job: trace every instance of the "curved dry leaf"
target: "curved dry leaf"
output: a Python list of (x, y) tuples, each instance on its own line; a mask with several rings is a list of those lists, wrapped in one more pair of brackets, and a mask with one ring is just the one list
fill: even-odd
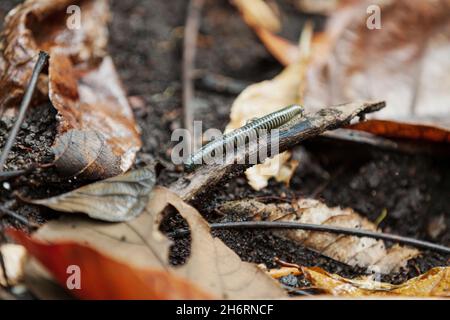
[(300, 50), (298, 46), (283, 38), (278, 36), (264, 28), (254, 28), (256, 33), (266, 48), (279, 62), (285, 66), (298, 62), (300, 55)]
[[(350, 265), (364, 267), (382, 273), (388, 273), (396, 271), (405, 266), (408, 260), (418, 255), (419, 251), (413, 248), (403, 247), (397, 245), (387, 249), (383, 241), (365, 237), (359, 237), (327, 233), (301, 230), (291, 230), (287, 231), (274, 231), (278, 234), (311, 249), (319, 252), (326, 256)], [(359, 228), (376, 232), (376, 226), (368, 220), (351, 209), (331, 208), (317, 200), (311, 199), (301, 199), (292, 204), (265, 204), (255, 200), (241, 200), (228, 202), (219, 207), (220, 212), (226, 213), (241, 212), (255, 219), (262, 219), (270, 221), (293, 221), (303, 223), (338, 226), (349, 228)]]
[[(211, 236), (208, 224), (196, 210), (182, 201), (178, 196), (166, 189), (157, 186), (153, 191), (145, 212), (135, 219), (128, 222), (106, 224), (76, 216), (64, 216), (61, 220), (48, 222), (34, 234), (34, 239), (41, 241), (54, 243), (69, 242), (86, 245), (105, 256), (127, 265), (131, 268), (150, 269), (154, 271), (165, 272), (195, 284), (201, 290), (217, 298), (245, 299), (258, 298), (276, 298), (285, 297), (285, 293), (277, 283), (255, 265), (241, 261), (239, 257), (220, 240)], [(168, 260), (169, 249), (171, 242), (158, 230), (162, 212), (169, 205), (173, 206), (188, 223), (191, 230), (191, 255), (182, 267), (171, 267)], [(81, 252), (79, 257), (71, 256), (70, 265), (76, 262), (83, 256)], [(109, 287), (100, 287), (92, 282), (99, 294)], [(92, 284), (89, 282), (84, 283), (88, 286)], [(167, 291), (164, 287), (158, 290)]]
[[(344, 10), (338, 10), (331, 18), (321, 45), (329, 48), (320, 55), (315, 55), (308, 72), (308, 88), (305, 94), (305, 104), (315, 108), (325, 104), (332, 104), (363, 99), (381, 99), (387, 101), (387, 108), (369, 118), (378, 120), (356, 125), (354, 128), (392, 137), (409, 138), (445, 142), (450, 142), (449, 110), (450, 100), (450, 41), (450, 0), (442, 0), (430, 2), (416, 0), (399, 0), (397, 1), (365, 1)], [(371, 30), (367, 27), (367, 4), (376, 4), (380, 6), (382, 14), (381, 29)], [(411, 26), (405, 29), (405, 25)]]
[[(54, 162), (61, 174), (68, 177), (75, 176), (82, 178), (97, 180), (103, 179), (113, 173), (117, 175), (121, 173), (120, 162), (114, 155), (110, 147), (106, 142), (106, 140), (100, 132), (88, 130), (78, 130), (72, 129), (61, 135), (55, 143), (52, 148), (55, 158)], [(107, 172), (104, 171), (107, 166)]]
[[(111, 58), (106, 56), (96, 69), (86, 70), (81, 77), (66, 55), (54, 54), (50, 57), (49, 78), (50, 99), (53, 105), (57, 109), (60, 116), (58, 130), (58, 136), (54, 145), (63, 144), (68, 138), (64, 136), (73, 129), (77, 129), (81, 136), (83, 130), (87, 136), (93, 131), (97, 133), (96, 143), (88, 143), (79, 146), (78, 155), (74, 152), (61, 157), (57, 149), (55, 152), (58, 159), (56, 166), (63, 174), (67, 174), (67, 167), (74, 175), (85, 170), (85, 176), (95, 180), (99, 172), (103, 173), (99, 178), (104, 178), (116, 175), (121, 172), (125, 172), (133, 164), (136, 153), (139, 149), (141, 144), (137, 126), (134, 121), (134, 117), (121, 86)], [(84, 154), (97, 154), (103, 151), (108, 153), (108, 157), (103, 158), (104, 162), (90, 162), (91, 158), (83, 159), (93, 167), (87, 169), (84, 165), (74, 166), (77, 157)]]
[(281, 29), (281, 23), (268, 5), (262, 0), (230, 0), (239, 10), (246, 24), (252, 28), (263, 43), (268, 51), (281, 63), (286, 66), (292, 63), (298, 62), (300, 55), (300, 51), (298, 47), (287, 40), (275, 34), (277, 32)]
[(254, 28), (261, 28), (266, 29), (272, 32), (276, 32), (280, 30), (281, 26), (281, 22), (276, 14), (268, 4), (263, 0), (231, 0), (232, 3), (237, 7), (241, 14), (245, 22), (250, 26)]
[(141, 214), (148, 202), (151, 192), (156, 180), (156, 178), (153, 166), (148, 166), (143, 168), (131, 171), (125, 174), (90, 184), (64, 194), (46, 199), (36, 200), (27, 200), (31, 203), (46, 206), (57, 211), (79, 213), (84, 213), (92, 218), (101, 220), (114, 222), (131, 220)]
[(400, 296), (423, 297), (450, 297), (450, 267), (437, 267), (430, 270), (426, 273), (411, 279), (399, 285), (394, 285), (375, 281), (369, 278), (357, 279), (347, 279), (335, 274), (331, 274), (318, 267), (308, 268), (303, 266), (301, 269), (306, 278), (310, 281), (313, 286), (335, 296), (347, 296), (351, 297), (374, 296)]
[[(33, 68), (33, 59), (41, 49), (50, 53), (48, 77), (42, 77), (39, 86), (41, 95), (34, 100), (35, 104), (49, 99), (57, 111), (58, 131), (55, 142), (56, 146), (68, 139), (64, 135), (71, 129), (86, 131), (87, 136), (91, 130), (97, 132), (103, 141), (99, 142), (103, 146), (100, 151), (95, 143), (79, 147), (79, 155), (88, 154), (97, 154), (107, 148), (110, 154), (104, 163), (92, 162), (93, 168), (85, 168), (84, 163), (79, 167), (74, 167), (70, 170), (74, 173), (84, 172), (83, 178), (91, 179), (106, 178), (125, 172), (130, 168), (134, 161), (136, 153), (141, 146), (139, 131), (111, 58), (106, 53), (109, 13), (108, 0), (84, 0), (73, 1), (63, 0), (48, 1), (40, 0), (28, 0), (10, 12), (5, 22), (5, 30), (2, 35), (0, 63), (2, 93), (0, 99), (0, 107), (14, 107), (15, 103), (23, 94), (23, 90)], [(69, 28), (67, 9), (71, 5), (78, 5), (82, 13), (82, 22), (79, 28)], [(66, 173), (67, 168), (78, 163), (80, 159), (71, 159), (76, 154), (71, 154), (59, 158), (56, 167)], [(94, 174), (100, 166), (102, 175)], [(89, 158), (81, 162), (91, 162)]]

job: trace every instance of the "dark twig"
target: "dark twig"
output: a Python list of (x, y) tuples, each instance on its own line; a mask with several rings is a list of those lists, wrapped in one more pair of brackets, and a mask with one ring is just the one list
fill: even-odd
[(46, 64), (49, 57), (47, 53), (41, 51), (32, 73), (32, 75), (20, 106), (19, 113), (16, 121), (8, 136), (7, 141), (2, 151), (0, 158), (0, 172), (2, 172), (7, 159), (9, 153), (14, 143), (19, 130), (25, 118), (26, 113), (29, 106), (38, 81), (39, 76), (42, 70)]
[(38, 168), (38, 166), (36, 165), (31, 165), (31, 166), (25, 169), (10, 171), (6, 171), (0, 172), (0, 182), (6, 181), (32, 172)]
[(197, 70), (195, 73), (194, 78), (196, 86), (208, 91), (216, 92), (217, 93), (231, 95), (235, 96), (239, 94), (247, 87), (252, 83), (241, 80), (231, 78), (223, 75), (210, 72), (203, 70)]
[(25, 174), (28, 172), (29, 172), (29, 167), (28, 169), (18, 170), (2, 172), (0, 172), (0, 182), (6, 181)]
[(7, 208), (2, 205), (0, 205), (0, 212), (22, 223), (27, 226), (32, 228), (36, 228), (39, 227), (38, 225), (29, 221), (24, 217)]
[[(321, 232), (326, 232), (330, 233), (343, 234), (360, 237), (367, 237), (382, 240), (392, 241), (403, 244), (448, 254), (450, 254), (450, 248), (445, 246), (419, 240), (412, 238), (372, 231), (352, 228), (347, 228), (335, 226), (325, 225), (310, 224), (294, 222), (283, 222), (261, 221), (245, 221), (241, 222), (214, 223), (210, 224), (210, 228), (213, 230), (222, 229), (297, 229)], [(185, 229), (181, 229), (172, 233), (171, 236), (176, 237), (185, 235), (189, 233), (189, 230)]]
[(198, 32), (200, 24), (201, 12), (204, 2), (204, 0), (190, 0), (188, 10), (184, 34), (183, 70), (183, 106), (184, 126), (191, 134), (193, 137), (193, 112), (194, 84), (193, 85), (194, 70), (197, 42)]
[[(224, 163), (209, 165), (202, 165), (194, 172), (183, 176), (171, 185), (170, 189), (176, 193), (184, 200), (191, 200), (200, 193), (209, 190), (220, 182), (243, 173), (247, 167), (255, 164), (245, 160), (257, 156), (257, 162), (261, 163), (268, 157), (276, 155), (265, 152), (271, 150), (269, 137), (250, 142), (246, 148), (242, 148), (233, 154), (232, 159)], [(385, 105), (385, 102), (367, 102), (365, 103), (352, 103), (336, 106), (330, 106), (322, 109), (313, 114), (308, 114), (302, 117), (295, 118), (285, 125), (280, 127), (278, 148), (278, 152), (282, 152), (286, 150), (290, 149), (305, 140), (316, 136), (328, 130), (331, 130), (348, 124), (353, 118), (382, 109)]]
[(14, 178), (32, 173), (38, 169), (45, 169), (54, 166), (54, 162), (50, 163), (38, 164), (34, 163), (32, 164), (27, 168), (19, 170), (10, 171), (6, 171), (0, 172), (0, 182), (6, 181)]

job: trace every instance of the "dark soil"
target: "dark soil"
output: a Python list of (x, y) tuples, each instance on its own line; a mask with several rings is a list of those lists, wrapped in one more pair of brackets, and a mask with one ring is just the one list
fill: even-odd
[[(218, 216), (213, 209), (221, 202), (234, 199), (262, 197), (268, 201), (304, 196), (310, 196), (321, 199), (328, 204), (353, 208), (373, 221), (386, 209), (387, 216), (380, 225), (384, 231), (450, 245), (450, 214), (449, 210), (450, 188), (450, 168), (448, 159), (427, 155), (413, 155), (390, 152), (348, 143), (313, 139), (303, 145), (311, 159), (301, 164), (289, 186), (273, 182), (263, 191), (255, 192), (246, 183), (243, 177), (224, 183), (193, 204), (210, 221), (221, 221), (231, 218)], [(181, 88), (182, 36), (188, 0), (136, 0), (122, 1), (114, 0), (112, 4), (113, 17), (111, 22), (109, 48), (128, 93), (133, 101), (143, 101), (143, 106), (134, 108), (141, 129), (144, 146), (137, 161), (144, 162), (152, 156), (160, 160), (164, 167), (160, 174), (160, 184), (167, 185), (183, 173), (170, 163), (171, 131), (182, 126), (181, 109)], [(226, 0), (209, 0), (204, 10), (199, 39), (196, 68), (244, 82), (253, 83), (267, 79), (279, 72), (282, 68), (268, 53)], [(359, 276), (366, 271), (350, 267), (266, 232), (258, 231), (214, 231), (218, 236), (244, 260), (274, 266), (274, 256), (289, 262), (310, 266), (315, 265), (348, 277)], [(230, 106), (235, 96), (197, 88), (195, 120), (203, 120), (203, 129), (214, 127), (222, 130), (228, 121)], [(11, 191), (16, 189), (34, 196), (55, 192), (51, 184), (35, 189), (29, 186), (30, 180), (43, 181), (38, 172), (35, 178), (29, 177), (11, 183), (11, 190), (2, 190), (1, 201), (10, 201), (13, 209), (33, 220), (39, 221), (51, 217), (37, 208), (14, 202)], [(424, 272), (435, 266), (448, 265), (450, 257), (424, 251), (420, 257), (409, 262), (408, 267), (399, 273), (385, 276), (382, 280), (398, 283)], [(19, 144), (24, 144), (33, 132), (29, 128), (38, 123), (45, 123), (44, 137), (55, 129), (46, 121), (53, 115), (47, 110), (46, 116), (33, 121), (23, 130), (14, 151), (24, 162), (43, 161), (48, 155), (45, 148), (36, 142), (31, 144), (32, 152), (21, 151)], [(284, 23), (284, 36), (293, 40), (297, 39), (305, 19), (287, 0), (279, 1)], [(188, 240), (177, 240), (170, 257), (175, 265), (182, 263), (189, 254)], [(182, 226), (182, 222), (175, 214), (165, 220), (163, 230), (169, 231)], [(0, 18), (19, 1), (2, 0), (0, 4)], [(437, 235), (430, 231), (437, 220), (447, 227)], [(5, 129), (4, 122), (0, 127), (0, 143)], [(1, 224), (17, 223), (4, 217)], [(29, 117), (39, 115), (42, 111), (31, 111)], [(320, 26), (324, 18), (313, 17)], [(12, 162), (9, 169), (20, 167)], [(40, 139), (40, 132), (30, 139)], [(28, 189), (19, 189), (24, 184)], [(65, 181), (68, 187), (72, 181)], [(12, 154), (13, 162), (17, 155)]]

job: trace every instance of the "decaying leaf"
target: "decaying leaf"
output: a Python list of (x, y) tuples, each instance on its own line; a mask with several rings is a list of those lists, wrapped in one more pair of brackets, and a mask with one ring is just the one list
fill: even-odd
[(369, 277), (358, 279), (347, 279), (335, 274), (331, 274), (318, 267), (309, 268), (301, 267), (302, 272), (315, 288), (323, 290), (327, 293), (337, 296), (348, 296), (352, 297), (371, 296), (398, 296), (425, 297), (450, 297), (450, 267), (437, 267), (430, 270), (426, 273), (411, 279), (399, 285), (394, 285), (375, 281)]
[[(96, 180), (108, 175), (110, 173), (121, 174), (120, 163), (106, 143), (104, 136), (98, 131), (72, 129), (63, 134), (55, 143), (53, 147), (53, 151), (55, 155), (55, 165), (58, 167), (61, 174), (69, 177), (74, 176), (81, 178), (88, 178)], [(108, 173), (105, 172), (105, 168), (108, 168)]]
[[(50, 57), (49, 77), (50, 81), (49, 88), (52, 103), (58, 111), (61, 118), (59, 126), (59, 136), (55, 143), (55, 152), (58, 157), (56, 165), (62, 172), (66, 174), (74, 172), (87, 173), (96, 178), (99, 173), (103, 173), (102, 178), (113, 176), (130, 168), (134, 161), (135, 155), (141, 144), (137, 127), (132, 112), (120, 83), (111, 58), (106, 56), (95, 69), (84, 71), (82, 77), (66, 55), (54, 54)], [(78, 154), (72, 149), (67, 149), (68, 154), (58, 154), (56, 145), (70, 139), (64, 136), (70, 134), (73, 139), (70, 129), (84, 131), (87, 135), (95, 132), (100, 145), (87, 144), (78, 150)], [(85, 166), (73, 167), (74, 158), (79, 158), (79, 155), (85, 153), (108, 153), (108, 158), (97, 158), (86, 168)], [(90, 147), (91, 150), (82, 150)], [(86, 162), (92, 160), (88, 158)], [(104, 170), (99, 170), (100, 166)]]
[[(0, 95), (0, 107), (5, 108), (14, 108), (21, 97), (32, 70), (34, 58), (40, 50), (47, 51), (50, 55), (48, 76), (42, 76), (39, 83), (39, 94), (34, 100), (35, 104), (50, 100), (57, 111), (58, 132), (55, 141), (55, 152), (58, 158), (56, 166), (64, 174), (76, 175), (83, 172), (82, 178), (91, 179), (107, 178), (127, 171), (133, 163), (136, 153), (141, 145), (138, 128), (111, 59), (106, 53), (107, 37), (107, 24), (109, 17), (108, 0), (79, 1), (58, 0), (53, 1), (37, 0), (28, 0), (10, 12), (5, 21), (5, 29), (2, 35), (0, 65), (2, 91)], [(84, 145), (76, 144), (79, 149), (67, 148), (67, 154), (61, 155), (59, 146), (71, 139), (66, 136), (72, 130), (77, 130), (82, 134), (89, 135), (96, 134), (98, 141)], [(68, 27), (67, 7), (71, 5), (78, 5), (82, 13), (80, 26)], [(97, 154), (108, 154), (108, 158), (90, 158)], [(86, 159), (79, 159), (85, 154), (90, 156)]]
[[(450, 1), (442, 0), (427, 2), (416, 0), (400, 0), (396, 1), (368, 1), (358, 2), (349, 9), (339, 10), (332, 16), (321, 45), (329, 48), (320, 55), (315, 55), (308, 71), (308, 85), (305, 94), (305, 104), (314, 108), (326, 104), (332, 104), (363, 99), (382, 99), (387, 101), (387, 108), (371, 117), (368, 122), (355, 125), (353, 128), (391, 137), (422, 139), (440, 142), (450, 142), (449, 108), (450, 102), (450, 44), (448, 40), (450, 35)], [(382, 13), (380, 29), (369, 29), (367, 9), (369, 5), (378, 5)], [(405, 25), (412, 26), (405, 29)]]
[[(230, 122), (225, 131), (230, 131), (244, 125), (253, 118), (257, 118), (265, 115), (292, 104), (301, 103), (303, 98), (303, 86), (302, 81), (306, 71), (306, 66), (309, 59), (309, 48), (312, 31), (312, 25), (304, 30), (302, 37), (302, 54), (297, 62), (289, 66), (280, 74), (273, 79), (254, 84), (246, 88), (237, 98), (231, 107)], [(256, 190), (266, 187), (270, 178), (274, 177), (279, 181), (283, 181), (288, 183), (297, 166), (291, 164), (286, 165), (286, 161), (290, 158), (290, 154), (285, 152), (265, 161), (263, 164), (252, 167), (245, 172), (250, 185)]]
[[(61, 269), (65, 271), (68, 264), (78, 264), (83, 268), (89, 265), (89, 271), (83, 269), (82, 272), (88, 272), (92, 275), (113, 279), (118, 278), (117, 286), (105, 285), (98, 285), (98, 281), (84, 281), (85, 290), (80, 293), (79, 298), (105, 297), (121, 290), (121, 298), (126, 298), (128, 294), (133, 296), (134, 289), (126, 284), (128, 277), (136, 277), (144, 283), (158, 281), (155, 277), (177, 277), (194, 284), (200, 290), (216, 298), (283, 298), (285, 294), (278, 284), (255, 265), (241, 261), (239, 257), (220, 240), (211, 236), (208, 224), (194, 208), (188, 205), (167, 189), (158, 187), (153, 190), (150, 201), (144, 213), (135, 219), (128, 222), (109, 224), (94, 221), (78, 216), (64, 216), (61, 220), (49, 222), (35, 233), (32, 241), (25, 241), (31, 253), (52, 272), (60, 283), (65, 284), (66, 274), (58, 276)], [(169, 205), (173, 206), (188, 223), (191, 230), (191, 255), (182, 267), (170, 267), (168, 260), (168, 254), (171, 243), (158, 229), (162, 212)], [(177, 292), (163, 285), (159, 287), (153, 286), (146, 297), (166, 297), (169, 291)], [(92, 259), (102, 259), (104, 263), (114, 263), (122, 265), (118, 274), (115, 268), (101, 268), (100, 264), (93, 265)], [(144, 276), (136, 269), (147, 270)], [(52, 244), (44, 246), (43, 242)], [(186, 290), (178, 290), (181, 294)], [(188, 298), (183, 296), (177, 298)]]
[[(3, 32), (1, 36), (0, 53), (0, 72), (1, 76), (0, 85), (2, 92), (0, 99), (0, 105), (6, 108), (13, 107), (20, 101), (34, 66), (34, 59), (38, 54), (40, 50), (49, 51), (53, 48), (65, 53), (76, 61), (90, 63), (104, 56), (107, 36), (106, 24), (108, 17), (107, 0), (86, 1), (56, 0), (52, 1), (38, 0), (28, 0), (8, 13), (5, 19)], [(66, 9), (71, 5), (79, 5), (83, 13), (83, 20), (79, 28), (68, 28), (66, 24), (67, 16)], [(47, 79), (43, 77), (39, 89), (41, 94), (40, 98), (45, 100), (48, 93)]]
[[(279, 234), (327, 256), (350, 265), (364, 267), (382, 273), (388, 273), (396, 271), (405, 266), (408, 260), (418, 255), (419, 251), (413, 248), (403, 247), (396, 245), (387, 249), (383, 241), (370, 238), (300, 230), (291, 230), (287, 231), (275, 231)], [(265, 204), (255, 200), (241, 200), (228, 202), (220, 206), (219, 210), (223, 213), (230, 213), (237, 212), (246, 214), (254, 219), (262, 219), (270, 221), (294, 221), (304, 223), (330, 225), (351, 228), (358, 228), (375, 231), (377, 226), (361, 216), (351, 209), (330, 208), (316, 199), (301, 199), (292, 204)]]
[(79, 188), (70, 192), (46, 199), (36, 200), (27, 200), (32, 203), (46, 206), (58, 211), (67, 212), (84, 213), (93, 218), (101, 220), (114, 222), (119, 221), (128, 221), (138, 216), (147, 205), (151, 191), (156, 181), (154, 166), (148, 166), (143, 168), (131, 171), (125, 174), (93, 183)]
[(281, 29), (281, 23), (276, 15), (267, 3), (262, 0), (230, 0), (237, 7), (248, 26), (252, 28), (271, 54), (285, 66), (297, 62), (300, 58), (299, 48), (283, 38), (276, 35), (275, 33)]
[(7, 275), (7, 282), (2, 270), (4, 269), (0, 268), (0, 285), (4, 286), (11, 285), (16, 285), (21, 282), (23, 276), (24, 266), (26, 258), (26, 251), (24, 247), (20, 245), (12, 244), (4, 244), (0, 246), (0, 250), (3, 258)]

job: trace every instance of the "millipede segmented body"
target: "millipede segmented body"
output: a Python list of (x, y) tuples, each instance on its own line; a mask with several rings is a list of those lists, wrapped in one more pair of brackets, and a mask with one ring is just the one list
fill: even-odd
[(239, 128), (231, 132), (226, 134), (221, 138), (213, 141), (207, 144), (189, 158), (185, 165), (186, 170), (190, 171), (203, 162), (203, 160), (217, 150), (222, 149), (227, 145), (232, 143), (235, 145), (241, 145), (246, 142), (243, 140), (254, 134), (258, 135), (259, 131), (264, 130), (269, 131), (285, 124), (296, 116), (303, 113), (304, 108), (299, 105), (292, 105), (254, 120)]

